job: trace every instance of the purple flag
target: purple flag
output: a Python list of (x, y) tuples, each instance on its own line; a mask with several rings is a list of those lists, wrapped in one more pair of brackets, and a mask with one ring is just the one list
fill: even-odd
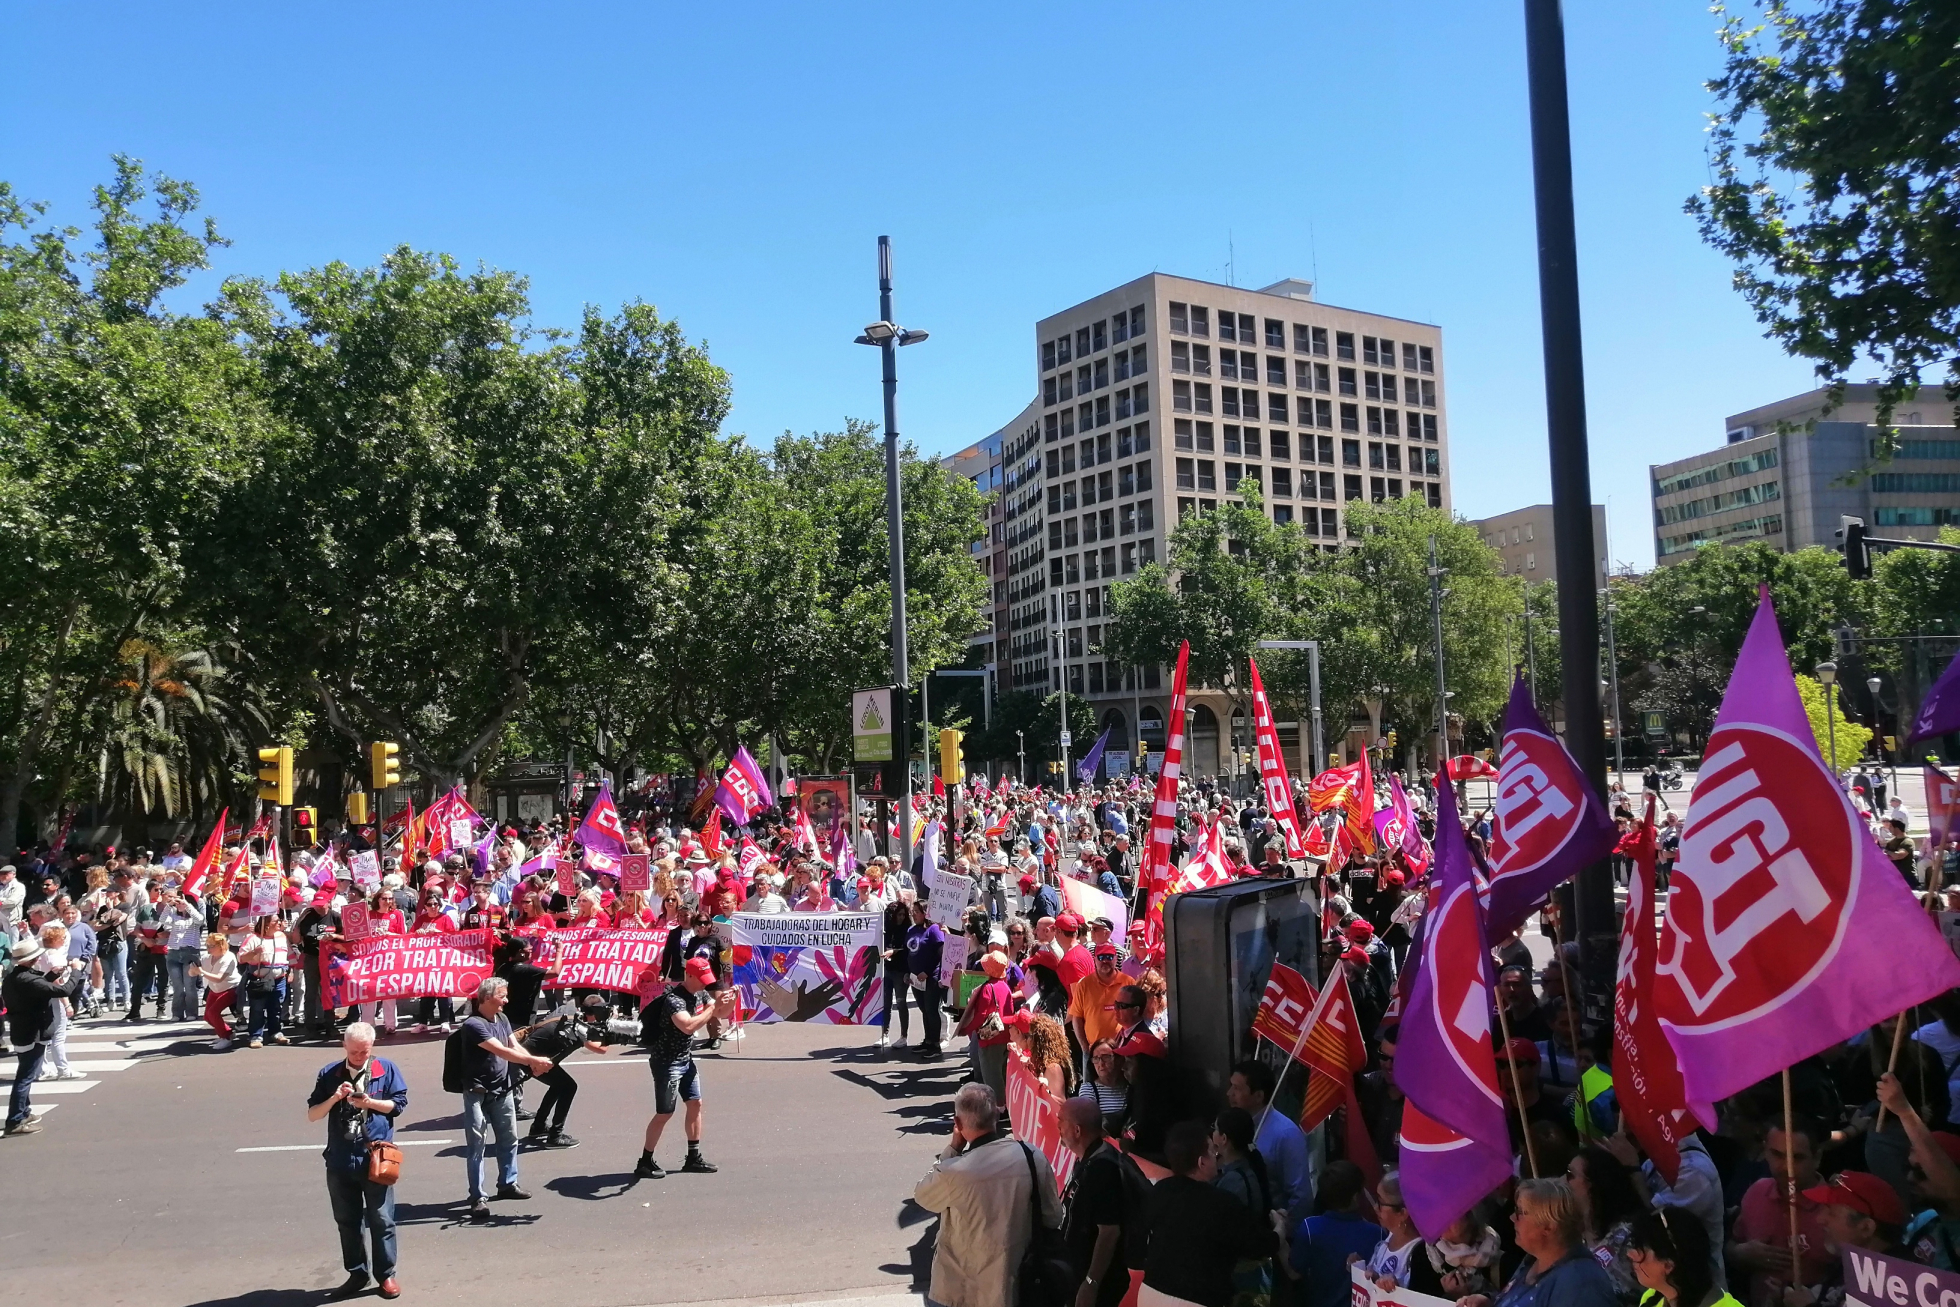
[(1397, 1081), (1407, 1097), (1401, 1136), (1401, 1180), (1410, 1215), (1426, 1239), (1436, 1240), (1449, 1225), (1513, 1173), (1505, 1103), (1498, 1088), (1492, 1039), (1493, 989), (1481, 906), (1451, 787), (1439, 784), (1436, 854), (1440, 902), (1428, 916), (1397, 1040)]
[(1920, 713), (1910, 733), (1910, 741), (1941, 736), (1960, 729), (1960, 653), (1956, 653), (1922, 704)]
[(718, 785), (715, 794), (715, 803), (735, 826), (746, 825), (755, 814), (774, 802), (766, 777), (760, 766), (744, 746), (738, 746), (737, 753)]
[(1654, 1003), (1662, 1028), (1678, 1056), (1689, 1106), (1710, 1129), (1716, 1124), (1712, 1104), (1960, 983), (1960, 963), (1896, 869), (1884, 856), (1822, 759), (1795, 685), (1772, 605), (1765, 593), (1739, 655), (1706, 749), (1684, 828), (1658, 957)]
[(479, 876), (487, 876), (490, 871), (493, 854), (499, 839), (499, 833), (493, 823), (483, 838), (474, 847), (474, 861), (476, 872)]
[(1603, 803), (1560, 740), (1551, 733), (1533, 703), (1525, 679), (1516, 679), (1505, 719), (1490, 856), (1491, 876), (1486, 925), (1494, 939), (1518, 929), (1553, 888), (1611, 852), (1617, 832)]
[(600, 790), (575, 834), (575, 838), (586, 852), (588, 864), (602, 870), (616, 869), (617, 859), (625, 857), (626, 849), (624, 833), (611, 793), (609, 782), (602, 782)]

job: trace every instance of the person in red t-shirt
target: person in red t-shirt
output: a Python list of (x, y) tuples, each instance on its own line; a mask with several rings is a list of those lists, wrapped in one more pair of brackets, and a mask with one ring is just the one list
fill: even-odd
[(1798, 1192), (1796, 1200), (1803, 1284), (1819, 1284), (1838, 1264), (1838, 1257), (1827, 1248), (1824, 1226), (1826, 1208), (1802, 1192), (1823, 1182), (1818, 1166), (1820, 1128), (1813, 1122), (1798, 1119), (1793, 1134), (1787, 1136), (1779, 1123), (1770, 1128), (1765, 1138), (1764, 1159), (1772, 1174), (1753, 1183), (1743, 1196), (1727, 1248), (1728, 1264), (1749, 1274), (1745, 1303), (1750, 1307), (1769, 1307), (1777, 1301), (1780, 1287), (1790, 1282), (1789, 1230), (1789, 1185), (1793, 1172)]
[(1094, 961), (1088, 949), (1078, 942), (1082, 929), (1081, 919), (1071, 913), (1062, 913), (1054, 919), (1057, 941), (1062, 953), (1056, 969), (1063, 986), (1072, 993), (1077, 982), (1094, 971)]
[(1009, 963), (1006, 953), (991, 949), (980, 958), (980, 966), (987, 978), (975, 991), (954, 1034), (976, 1036), (981, 1077), (994, 1095), (997, 1104), (1005, 1104), (1005, 1068), (1011, 1038), (1005, 1023), (1018, 1007), (1018, 1001), (1006, 979)]

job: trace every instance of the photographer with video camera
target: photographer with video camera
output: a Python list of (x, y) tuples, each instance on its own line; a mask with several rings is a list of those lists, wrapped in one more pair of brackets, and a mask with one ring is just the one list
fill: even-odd
[[(563, 1064), (564, 1059), (580, 1049), (603, 1054), (609, 1048), (606, 1039), (611, 1010), (604, 994), (588, 994), (579, 1006), (567, 1001), (538, 1022), (516, 1032), (514, 1038), (527, 1052), (550, 1061), (550, 1068), (534, 1077), (547, 1088), (525, 1142), (533, 1148), (568, 1149), (578, 1147), (579, 1140), (564, 1133), (564, 1124), (580, 1085)], [(613, 1023), (630, 1029), (630, 1035), (638, 1037), (639, 1022)]]

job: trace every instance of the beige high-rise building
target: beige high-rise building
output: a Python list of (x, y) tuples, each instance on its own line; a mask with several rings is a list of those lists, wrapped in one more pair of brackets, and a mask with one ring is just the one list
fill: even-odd
[[(1039, 321), (1034, 342), (1037, 397), (1031, 408), (1001, 431), (1002, 500), (999, 520), (1005, 554), (994, 638), (999, 689), (1084, 695), (1111, 732), (1107, 758), (1132, 751), (1139, 727), (1154, 756), (1163, 750), (1169, 669), (1125, 667), (1103, 658), (1099, 646), (1115, 583), (1166, 557), (1165, 539), (1178, 514), (1215, 508), (1251, 482), (1275, 521), (1296, 527), (1328, 550), (1344, 539), (1344, 503), (1414, 496), (1435, 507), (1450, 508), (1441, 332), (1438, 327), (1317, 303), (1310, 282), (1288, 280), (1254, 291), (1153, 273)], [(1235, 738), (1249, 746), (1245, 724), (1220, 721), (1231, 710), (1222, 695), (1194, 690), (1190, 771), (1217, 774)], [(1282, 726), (1282, 738), (1293, 753), (1298, 733)]]

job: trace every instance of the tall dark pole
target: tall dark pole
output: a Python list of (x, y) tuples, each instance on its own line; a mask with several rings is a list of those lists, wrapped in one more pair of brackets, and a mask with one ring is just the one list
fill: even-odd
[[(1524, 0), (1544, 362), (1567, 746), (1603, 804), (1606, 794), (1605, 749), (1598, 675), (1600, 633), (1593, 564), (1598, 554), (1593, 538), (1564, 38), (1560, 0)], [(1570, 923), (1579, 942), (1587, 1016), (1599, 1019), (1609, 1014), (1617, 936), (1609, 865), (1602, 862), (1582, 871), (1576, 881)]]
[[(892, 673), (898, 721), (894, 723), (895, 756), (899, 771), (898, 814), (901, 867), (909, 869), (912, 861), (912, 836), (910, 767), (911, 725), (902, 514), (902, 489), (899, 458), (899, 437), (896, 410), (896, 353), (900, 342), (895, 334), (887, 334), (881, 343), (885, 440), (888, 544), (890, 559)], [(879, 313), (881, 323), (893, 324), (891, 244), (888, 235), (878, 237), (879, 273)]]

